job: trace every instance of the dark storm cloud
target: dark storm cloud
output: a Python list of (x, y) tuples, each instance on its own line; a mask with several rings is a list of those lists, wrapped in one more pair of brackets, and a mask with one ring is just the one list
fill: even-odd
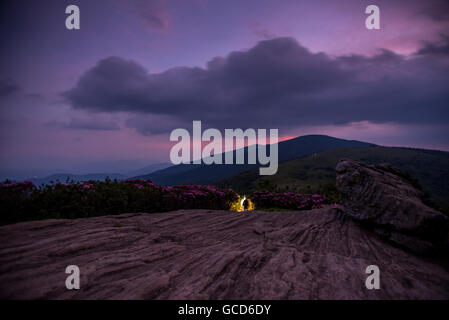
[(20, 87), (10, 78), (0, 78), (0, 98), (3, 97), (7, 96), (20, 90)]
[(293, 38), (277, 38), (260, 42), (254, 47), (246, 51), (233, 52), (226, 57), (218, 57), (211, 60), (204, 69), (183, 67), (174, 68), (158, 74), (150, 74), (135, 62), (116, 57), (105, 58), (82, 76), (75, 87), (63, 94), (74, 107), (105, 112), (122, 111), (157, 116), (167, 116), (170, 120), (159, 118), (157, 124), (151, 121), (129, 121), (128, 125), (136, 128), (143, 133), (146, 125), (149, 133), (153, 124), (156, 132), (173, 130), (173, 119), (177, 119), (177, 123), (189, 123), (193, 120), (201, 120), (208, 126), (220, 128), (255, 127), (287, 128), (302, 125), (339, 124), (365, 120), (379, 123), (392, 121), (407, 124), (449, 123), (448, 105), (449, 101), (449, 67), (447, 59), (436, 59), (424, 55), (405, 57), (383, 49), (377, 55), (370, 57), (359, 55), (331, 57), (323, 53), (313, 53), (300, 45)]
[(89, 119), (78, 119), (74, 118), (67, 122), (59, 121), (51, 121), (46, 123), (45, 126), (52, 128), (74, 129), (85, 130), (104, 130), (108, 131), (113, 130), (120, 130), (119, 124), (113, 121), (109, 121)]
[(442, 35), (440, 41), (434, 42), (426, 42), (424, 46), (418, 50), (416, 54), (421, 55), (428, 55), (426, 54), (435, 55), (445, 55), (449, 56), (449, 35)]

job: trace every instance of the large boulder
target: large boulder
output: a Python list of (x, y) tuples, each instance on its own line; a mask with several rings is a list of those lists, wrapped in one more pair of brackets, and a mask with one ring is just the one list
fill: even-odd
[(374, 165), (366, 165), (345, 158), (337, 164), (337, 187), (342, 195), (342, 203), (345, 207), (345, 212), (354, 218), (365, 222), (375, 227), (376, 231), (390, 240), (414, 251), (422, 253), (441, 245), (448, 237), (448, 220), (445, 215), (425, 205), (422, 201), (422, 192), (416, 188), (412, 184), (400, 170), (388, 164)]

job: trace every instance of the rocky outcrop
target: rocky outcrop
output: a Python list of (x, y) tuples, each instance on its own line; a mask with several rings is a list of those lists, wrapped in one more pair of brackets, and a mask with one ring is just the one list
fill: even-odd
[(336, 167), (337, 175), (337, 187), (342, 195), (342, 203), (345, 207), (345, 212), (354, 218), (371, 224), (379, 234), (398, 244), (420, 253), (424, 253), (441, 246), (448, 237), (448, 220), (445, 215), (427, 206), (421, 201), (422, 193), (413, 186), (398, 169), (388, 164), (376, 165), (366, 165), (346, 159), (340, 161)]
[[(365, 229), (343, 212), (341, 207), (328, 207), (309, 211), (295, 212), (262, 212), (256, 211), (239, 213), (224, 211), (190, 210), (153, 214), (129, 214), (72, 220), (52, 220), (28, 222), (0, 227), (0, 298), (5, 299), (449, 299), (449, 271), (439, 264), (410, 254), (385, 242), (370, 230)], [(68, 265), (78, 265), (81, 273), (80, 290), (67, 290), (65, 286), (65, 270)], [(380, 290), (368, 290), (365, 285), (367, 275), (365, 271), (368, 265), (377, 265), (380, 269)]]

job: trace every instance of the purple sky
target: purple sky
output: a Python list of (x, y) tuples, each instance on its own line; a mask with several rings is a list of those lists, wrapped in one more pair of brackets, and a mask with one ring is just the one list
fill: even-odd
[[(206, 126), (220, 128), (279, 128), (283, 137), (311, 134), (323, 134), (395, 146), (407, 146), (449, 150), (449, 3), (444, 0), (417, 1), (413, 0), (378, 1), (172, 0), (101, 0), (41, 1), (7, 0), (0, 5), (0, 123), (1, 173), (27, 169), (31, 172), (94, 172), (136, 168), (150, 163), (167, 161), (169, 156), (169, 132), (178, 127), (191, 128), (192, 120), (202, 120)], [(76, 3), (81, 9), (81, 30), (70, 31), (65, 28), (65, 6)], [(370, 4), (379, 5), (381, 12), (381, 30), (366, 30), (364, 9)]]

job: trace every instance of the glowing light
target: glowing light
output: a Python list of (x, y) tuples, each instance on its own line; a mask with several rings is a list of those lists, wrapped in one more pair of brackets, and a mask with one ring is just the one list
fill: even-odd
[(244, 196), (240, 203), (241, 211), (244, 211), (244, 202), (246, 199), (246, 195), (244, 195)]

